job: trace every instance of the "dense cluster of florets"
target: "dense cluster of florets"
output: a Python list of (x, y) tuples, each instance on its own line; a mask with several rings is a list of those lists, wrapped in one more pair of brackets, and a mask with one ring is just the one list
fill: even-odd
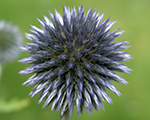
[(112, 42), (123, 33), (123, 31), (119, 32), (117, 31), (120, 29), (110, 32), (110, 28), (116, 23), (108, 20), (102, 20), (104, 14), (98, 15), (100, 14), (90, 8), (86, 15), (82, 6), (79, 7), (77, 12), (74, 6), (71, 11), (68, 7), (64, 7), (63, 11), (64, 15), (62, 17), (55, 9), (55, 15), (50, 12), (49, 11), (51, 20), (50, 21), (45, 15), (43, 20), (38, 19), (38, 20), (42, 26), (42, 30), (32, 25), (33, 30), (30, 30), (31, 34), (27, 33), (26, 37), (33, 42), (31, 43), (26, 43), (26, 46), (20, 48), (25, 52), (29, 53), (29, 57), (23, 59), (19, 62), (30, 64), (31, 66), (24, 70), (20, 71), (20, 74), (29, 74), (35, 73), (22, 85), (36, 85), (30, 94), (32, 97), (37, 94), (42, 93), (38, 101), (41, 102), (45, 99), (45, 103), (44, 106), (48, 106), (52, 102), (52, 110), (59, 109), (61, 108), (61, 112), (62, 116), (66, 109), (69, 109), (71, 115), (73, 108), (75, 104), (77, 107), (78, 114), (82, 113), (84, 106), (88, 113), (91, 113), (93, 106), (96, 110), (101, 107), (104, 109), (102, 101), (106, 100), (107, 102), (112, 103), (112, 101), (105, 89), (107, 88), (118, 95), (121, 94), (112, 83), (111, 80), (127, 84), (125, 80), (113, 72), (116, 71), (128, 73), (131, 70), (122, 63), (122, 62), (126, 61), (131, 58), (130, 55), (123, 51), (121, 51), (129, 47), (124, 45), (128, 43), (128, 41), (122, 42)]
[(0, 23), (0, 64), (4, 63), (5, 62), (9, 61), (15, 58), (19, 55), (20, 51), (19, 47), (22, 45), (22, 37), (21, 33), (18, 28), (18, 27), (12, 25), (12, 23), (8, 23), (3, 20), (1, 20)]

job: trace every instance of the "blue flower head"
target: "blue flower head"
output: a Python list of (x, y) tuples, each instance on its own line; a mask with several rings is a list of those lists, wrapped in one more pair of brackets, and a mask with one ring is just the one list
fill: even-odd
[(114, 42), (115, 39), (123, 33), (123, 31), (119, 32), (118, 33), (119, 29), (110, 32), (110, 29), (116, 22), (109, 21), (109, 19), (103, 20), (104, 13), (100, 15), (96, 11), (93, 11), (91, 7), (88, 11), (86, 15), (82, 6), (79, 6), (78, 11), (73, 6), (71, 10), (64, 5), (63, 12), (63, 17), (55, 10), (55, 15), (49, 12), (51, 20), (45, 16), (42, 20), (38, 19), (42, 27), (41, 29), (34, 26), (32, 26), (31, 34), (25, 33), (27, 38), (33, 42), (29, 43), (26, 43), (26, 46), (20, 48), (29, 54), (29, 57), (20, 60), (20, 62), (30, 64), (30, 66), (24, 70), (20, 71), (20, 74), (34, 74), (22, 85), (35, 85), (34, 89), (33, 89), (30, 94), (33, 98), (33, 96), (39, 93), (41, 94), (38, 101), (40, 103), (45, 100), (44, 107), (52, 103), (52, 110), (61, 109), (61, 115), (63, 115), (65, 110), (68, 109), (71, 116), (73, 110), (74, 104), (77, 108), (78, 114), (81, 114), (84, 107), (88, 113), (91, 113), (93, 106), (96, 110), (101, 107), (104, 109), (102, 101), (106, 101), (111, 104), (113, 102), (106, 91), (106, 88), (120, 96), (121, 94), (112, 83), (111, 81), (116, 81), (125, 84), (129, 83), (121, 77), (116, 74), (115, 71), (129, 73), (130, 69), (123, 64), (122, 62), (126, 61), (132, 57), (123, 50), (130, 46), (125, 46), (129, 41), (121, 42)]

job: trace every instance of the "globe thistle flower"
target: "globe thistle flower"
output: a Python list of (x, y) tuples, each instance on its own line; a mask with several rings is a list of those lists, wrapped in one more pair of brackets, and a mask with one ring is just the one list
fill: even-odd
[(123, 64), (122, 62), (126, 61), (132, 57), (123, 50), (130, 46), (125, 46), (129, 41), (121, 42), (112, 42), (124, 32), (122, 31), (118, 33), (119, 29), (110, 32), (110, 29), (116, 22), (109, 21), (109, 19), (103, 20), (104, 13), (100, 15), (97, 11), (93, 11), (91, 7), (88, 11), (86, 15), (82, 6), (79, 6), (78, 11), (73, 6), (71, 10), (64, 5), (63, 12), (63, 17), (55, 9), (55, 15), (49, 12), (51, 20), (44, 15), (44, 20), (37, 19), (43, 28), (40, 29), (32, 25), (31, 35), (30, 33), (26, 33), (27, 38), (33, 42), (29, 43), (26, 43), (26, 46), (20, 48), (25, 52), (29, 53), (29, 57), (23, 59), (18, 62), (30, 64), (30, 67), (26, 68), (26, 69), (19, 72), (21, 74), (34, 74), (28, 80), (23, 83), (23, 85), (35, 85), (34, 89), (32, 90), (30, 94), (32, 97), (40, 92), (41, 94), (38, 101), (40, 103), (45, 100), (44, 107), (52, 103), (52, 110), (61, 109), (61, 116), (68, 110), (71, 116), (73, 109), (76, 105), (78, 114), (81, 114), (84, 107), (88, 113), (91, 113), (93, 106), (96, 110), (102, 108), (104, 109), (102, 101), (106, 101), (111, 104), (112, 100), (106, 92), (106, 88), (120, 96), (121, 94), (113, 84), (111, 81), (121, 82), (121, 83), (125, 84), (129, 83), (121, 77), (116, 74), (115, 71), (129, 73), (130, 69)]
[(18, 28), (18, 27), (12, 25), (12, 23), (7, 23), (6, 21), (2, 20), (0, 22), (0, 64), (4, 63), (5, 62), (10, 61), (14, 59), (19, 55), (20, 51), (19, 47), (22, 45), (22, 37), (20, 32)]

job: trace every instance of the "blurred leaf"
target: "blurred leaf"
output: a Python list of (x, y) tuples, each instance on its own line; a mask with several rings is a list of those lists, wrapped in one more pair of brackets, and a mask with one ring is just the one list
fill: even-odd
[(18, 111), (28, 106), (29, 104), (29, 99), (17, 100), (19, 99), (13, 99), (9, 101), (6, 101), (2, 99), (0, 99), (0, 113), (8, 113)]

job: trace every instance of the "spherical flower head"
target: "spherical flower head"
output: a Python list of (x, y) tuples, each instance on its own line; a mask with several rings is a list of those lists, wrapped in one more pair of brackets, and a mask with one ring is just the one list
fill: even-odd
[(6, 21), (2, 20), (0, 22), (0, 64), (5, 62), (10, 61), (14, 59), (19, 55), (20, 51), (19, 47), (22, 46), (22, 37), (21, 33), (17, 27), (12, 25), (12, 23), (7, 23)]
[(117, 31), (120, 29), (110, 32), (110, 28), (116, 23), (108, 20), (103, 20), (104, 13), (100, 15), (96, 11), (93, 11), (91, 7), (88, 11), (86, 15), (82, 6), (79, 6), (78, 11), (73, 6), (71, 10), (64, 5), (63, 11), (64, 15), (62, 17), (55, 9), (55, 15), (49, 12), (51, 20), (49, 20), (45, 15), (43, 20), (38, 19), (38, 20), (42, 26), (42, 30), (32, 25), (33, 30), (30, 30), (31, 34), (27, 33), (26, 37), (33, 42), (29, 43), (26, 43), (26, 46), (22, 47), (22, 50), (29, 53), (29, 57), (23, 59), (19, 62), (31, 64), (31, 66), (24, 70), (20, 71), (20, 74), (35, 74), (22, 84), (25, 85), (35, 85), (34, 89), (32, 90), (30, 94), (32, 97), (37, 94), (41, 93), (39, 100), (39, 104), (45, 99), (44, 107), (52, 103), (52, 110), (59, 109), (61, 108), (61, 115), (63, 115), (65, 110), (68, 108), (71, 116), (74, 105), (76, 105), (78, 114), (82, 113), (84, 106), (88, 113), (91, 113), (93, 106), (96, 110), (102, 108), (104, 109), (102, 101), (106, 101), (111, 104), (113, 102), (106, 91), (106, 88), (120, 96), (121, 94), (112, 83), (111, 80), (125, 84), (129, 83), (115, 73), (115, 71), (129, 73), (130, 69), (123, 64), (122, 62), (126, 61), (131, 58), (130, 55), (123, 51), (121, 51), (129, 47), (124, 45), (128, 43), (127, 41), (123, 42), (112, 42), (123, 33), (123, 31), (119, 32)]

